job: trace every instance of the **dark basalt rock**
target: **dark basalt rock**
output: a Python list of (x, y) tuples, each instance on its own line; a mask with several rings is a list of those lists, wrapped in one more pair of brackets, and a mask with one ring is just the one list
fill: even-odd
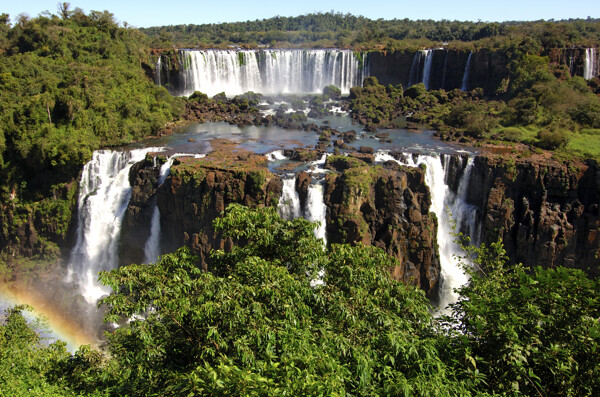
[(338, 156), (329, 163), (331, 168), (340, 172), (327, 175), (324, 201), (328, 208), (327, 223), (327, 230), (330, 243), (342, 243), (374, 245), (383, 249), (390, 255), (398, 259), (399, 264), (391, 269), (392, 278), (421, 287), (430, 297), (436, 291), (439, 279), (440, 265), (436, 247), (437, 219), (429, 213), (430, 201), (429, 191), (424, 182), (424, 171), (417, 168), (400, 167), (396, 162), (394, 168), (375, 168), (360, 161)]
[[(579, 268), (594, 276), (600, 275), (600, 260), (597, 255), (600, 250), (600, 213), (598, 204), (600, 200), (600, 168), (596, 162), (565, 164), (545, 159), (517, 159), (490, 154), (475, 157), (470, 177), (467, 202), (478, 208), (482, 242), (489, 244), (501, 237), (511, 262), (520, 262), (528, 266), (540, 266), (549, 268), (559, 266)], [(461, 168), (454, 165), (461, 160), (450, 160), (448, 177), (450, 186), (456, 186)]]

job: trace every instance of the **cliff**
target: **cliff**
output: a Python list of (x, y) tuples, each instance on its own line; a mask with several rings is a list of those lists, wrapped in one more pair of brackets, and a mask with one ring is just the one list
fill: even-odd
[[(441, 89), (449, 90), (461, 88), (469, 52), (456, 50), (434, 49), (430, 75), (430, 89)], [(369, 53), (369, 67), (370, 75), (376, 77), (381, 84), (385, 85), (390, 84), (395, 85), (400, 84), (404, 87), (408, 86), (415, 53), (411, 52), (396, 51), (391, 53), (375, 52)], [(506, 66), (509, 60), (502, 53), (482, 50), (473, 53), (470, 69), (468, 84), (468, 88), (482, 87), (487, 94), (493, 94), (501, 81), (507, 74)], [(424, 67), (422, 59), (419, 67), (421, 74)]]
[(405, 283), (419, 286), (430, 296), (436, 289), (438, 284), (440, 269), (436, 238), (437, 228), (437, 219), (429, 210), (431, 203), (430, 193), (424, 181), (424, 172), (421, 168), (402, 167), (393, 162), (387, 162), (384, 167), (368, 165), (358, 158), (331, 155), (328, 159), (328, 167), (337, 172), (327, 175), (324, 202), (328, 208), (327, 219), (327, 231), (330, 242), (372, 245), (382, 248), (390, 255), (398, 259), (400, 263), (392, 272), (392, 277)]
[(600, 168), (596, 162), (580, 163), (560, 163), (540, 156), (526, 159), (510, 158), (493, 154), (476, 156), (470, 177), (467, 201), (479, 208), (482, 242), (491, 243), (501, 236), (511, 261), (524, 263), (529, 266), (555, 267), (560, 266), (579, 268), (595, 276), (600, 275), (600, 207)]
[[(135, 165), (131, 170), (132, 194), (124, 221), (121, 242), (121, 263), (143, 262), (143, 247), (148, 238), (154, 202), (159, 206), (161, 220), (161, 251), (171, 252), (183, 245), (189, 246), (202, 260), (202, 267), (210, 269), (209, 253), (212, 248), (226, 249), (231, 242), (220, 238), (212, 229), (212, 221), (231, 203), (240, 203), (252, 207), (274, 205), (281, 195), (282, 179), (266, 170), (266, 157), (239, 150), (235, 151), (222, 142), (224, 146), (202, 159), (182, 157), (175, 160), (170, 175), (161, 186), (156, 186), (158, 169), (149, 158)], [(424, 182), (424, 174), (421, 169), (400, 167), (395, 163), (374, 167), (366, 156), (356, 153), (356, 157), (333, 156), (328, 166), (337, 172), (328, 174), (324, 195), (325, 204), (328, 208), (327, 227), (329, 241), (333, 243), (360, 243), (378, 246), (400, 261), (400, 265), (393, 269), (392, 278), (420, 287), (430, 294), (436, 290), (440, 268), (438, 256), (435, 252), (437, 221), (429, 212), (430, 200), (429, 191)], [(296, 180), (301, 203), (305, 207), (311, 178), (307, 172), (300, 172)]]
[(281, 180), (266, 170), (265, 164), (266, 160), (264, 156), (240, 151), (233, 155), (217, 150), (205, 159), (197, 159), (185, 157), (176, 162), (171, 169), (171, 174), (157, 192), (157, 202), (161, 217), (162, 248), (164, 252), (171, 252), (184, 245), (188, 246), (201, 258), (203, 267), (207, 269), (209, 264), (208, 255), (212, 248), (224, 249), (230, 242), (220, 238), (212, 229), (212, 221), (231, 203), (238, 203), (252, 207), (274, 205), (281, 194)]

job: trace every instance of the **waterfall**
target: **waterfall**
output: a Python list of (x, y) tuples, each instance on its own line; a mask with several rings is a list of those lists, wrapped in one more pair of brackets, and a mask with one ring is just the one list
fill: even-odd
[(157, 61), (157, 62), (155, 66), (155, 84), (158, 85), (162, 85), (161, 82), (162, 62), (160, 54)]
[[(144, 263), (153, 263), (157, 261), (160, 254), (160, 232), (161, 228), (160, 221), (160, 211), (156, 202), (155, 201), (153, 213), (151, 220), (150, 235), (144, 246), (144, 257), (145, 255)], [(170, 172), (170, 169), (176, 156), (176, 155), (170, 157), (161, 165), (157, 187), (163, 184)]]
[[(160, 247), (160, 234), (161, 230), (160, 219), (160, 211), (155, 199), (153, 214), (151, 220), (150, 233), (149, 237), (144, 246), (144, 257), (145, 255), (144, 263), (156, 263), (161, 252)], [(197, 158), (201, 158), (205, 157), (205, 154), (188, 154), (178, 153), (180, 154), (175, 154), (167, 158), (165, 162), (161, 165), (157, 182), (157, 188), (161, 186), (165, 181), (169, 174), (175, 158), (186, 156)], [(156, 168), (156, 156), (154, 159)]]
[(426, 165), (425, 181), (430, 190), (431, 198), (431, 211), (435, 213), (438, 221), (437, 239), (439, 250), (441, 268), (440, 283), (438, 294), (438, 305), (440, 312), (446, 314), (448, 304), (455, 302), (459, 297), (453, 290), (468, 282), (468, 278), (461, 268), (456, 256), (464, 255), (460, 245), (456, 243), (453, 235), (452, 220), (456, 221), (458, 231), (463, 230), (468, 230), (473, 242), (477, 241), (479, 237), (475, 217), (476, 211), (474, 207), (467, 204), (465, 200), (473, 161), (469, 159), (459, 183), (457, 194), (452, 193), (445, 181), (445, 171), (442, 164), (442, 159), (436, 155), (419, 155), (415, 162), (411, 154), (407, 154), (407, 162), (402, 162), (383, 152), (377, 152), (375, 162), (382, 162), (392, 160), (400, 164), (410, 166), (418, 166), (422, 164)]
[(409, 87), (420, 82), (420, 67), (421, 51), (417, 51), (414, 56), (413, 59), (409, 75), (408, 87)]
[(426, 89), (430, 89), (430, 81), (432, 64), (434, 51), (432, 50), (423, 50), (424, 52), (424, 59), (425, 57), (423, 72), (423, 83)]
[(283, 150), (276, 150), (272, 152), (266, 154), (267, 160), (271, 162), (274, 161), (281, 160), (285, 160), (288, 158), (283, 154)]
[(462, 81), (461, 88), (462, 91), (467, 91), (468, 87), (469, 80), (471, 67), (472, 52), (470, 52), (468, 57), (467, 60), (465, 67)]
[(324, 190), (323, 181), (318, 181), (310, 184), (308, 191), (307, 203), (304, 212), (304, 217), (311, 222), (320, 222), (320, 225), (314, 231), (316, 237), (323, 240), (323, 244), (326, 246), (327, 242), (326, 235), (326, 213), (327, 209), (324, 203), (323, 196)]
[(449, 52), (445, 50), (445, 54), (443, 70), (442, 83), (440, 88), (442, 89), (446, 89), (446, 84), (447, 66), (448, 56)]
[(147, 148), (122, 152), (106, 150), (95, 151), (92, 160), (85, 165), (83, 170), (79, 189), (77, 239), (76, 244), (72, 251), (68, 268), (67, 280), (77, 283), (82, 294), (89, 303), (93, 303), (110, 291), (97, 283), (98, 271), (115, 269), (118, 265), (118, 244), (122, 221), (131, 195), (131, 188), (129, 180), (129, 171), (132, 165), (142, 160), (148, 152), (162, 150), (162, 148)]
[(278, 204), (278, 213), (283, 219), (290, 220), (300, 217), (301, 213), (300, 199), (297, 191), (296, 190), (296, 176), (288, 176), (283, 179), (283, 184), (282, 195)]
[[(432, 69), (434, 51), (430, 49), (428, 50), (420, 50), (416, 52), (411, 65), (409, 80), (408, 85), (409, 87), (415, 84), (422, 82), (428, 90), (430, 86), (431, 69)], [(423, 63), (422, 74), (421, 71), (421, 65), (423, 59)]]
[(598, 73), (596, 62), (596, 48), (586, 48), (585, 52), (584, 67), (583, 77), (587, 80), (594, 78)]
[(320, 49), (316, 50), (181, 50), (179, 55), (181, 67), (181, 89), (179, 93), (185, 97), (197, 90), (212, 96), (224, 91), (229, 97), (251, 91), (267, 94), (294, 93), (320, 93), (325, 86), (332, 84), (340, 88), (343, 93), (348, 94), (351, 87), (361, 85), (364, 78), (368, 76), (368, 67), (365, 56), (357, 57), (351, 50)]

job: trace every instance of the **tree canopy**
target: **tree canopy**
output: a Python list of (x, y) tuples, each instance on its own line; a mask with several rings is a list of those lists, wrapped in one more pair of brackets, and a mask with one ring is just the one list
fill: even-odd
[(121, 324), (107, 335), (106, 352), (83, 347), (71, 357), (58, 347), (35, 347), (35, 333), (16, 317), (19, 309), (13, 309), (0, 327), (1, 352), (25, 334), (30, 351), (52, 358), (39, 363), (38, 373), (30, 373), (30, 365), (11, 356), (4, 362), (18, 378), (0, 378), (2, 390), (10, 380), (16, 385), (11, 390), (23, 391), (28, 381), (47, 385), (50, 390), (87, 395), (507, 395), (592, 396), (599, 391), (600, 301), (596, 293), (600, 284), (576, 270), (508, 268), (501, 244), (475, 249), (477, 267), (470, 269), (471, 281), (460, 290), (461, 299), (453, 305), (454, 317), (434, 318), (422, 291), (391, 280), (388, 270), (395, 262), (377, 247), (334, 245), (326, 250), (313, 234), (314, 225), (302, 219), (284, 221), (270, 208), (253, 210), (233, 204), (214, 227), (236, 243), (231, 251), (213, 251), (214, 266), (211, 272), (204, 272), (196, 266), (197, 259), (185, 248), (162, 257), (156, 264), (126, 266), (101, 275), (101, 280), (113, 288), (113, 293), (101, 302), (107, 307), (105, 321)]

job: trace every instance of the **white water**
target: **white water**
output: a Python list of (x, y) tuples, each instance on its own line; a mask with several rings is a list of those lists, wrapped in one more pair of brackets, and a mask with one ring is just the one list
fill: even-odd
[(466, 204), (465, 200), (472, 163), (471, 158), (459, 183), (459, 187), (456, 196), (451, 192), (445, 181), (445, 172), (443, 168), (441, 158), (436, 155), (419, 155), (415, 163), (411, 154), (407, 154), (407, 160), (403, 163), (385, 152), (377, 152), (375, 162), (382, 162), (391, 160), (403, 165), (412, 166), (418, 166), (422, 164), (426, 165), (425, 181), (430, 190), (432, 204), (430, 210), (435, 213), (438, 220), (437, 240), (439, 248), (441, 270), (438, 300), (438, 306), (442, 314), (448, 314), (447, 305), (458, 300), (458, 294), (453, 291), (467, 282), (468, 278), (461, 267), (457, 256), (465, 255), (460, 245), (455, 242), (454, 232), (452, 228), (452, 219), (456, 219), (458, 231), (461, 227), (469, 229), (474, 240), (478, 238), (475, 222), (475, 208)]
[(368, 67), (363, 56), (362, 64), (352, 51), (333, 49), (311, 50), (180, 50), (180, 62), (182, 66), (183, 85), (180, 95), (189, 96), (195, 91), (200, 91), (210, 96), (225, 92), (229, 97), (251, 91), (267, 94), (296, 93), (321, 93), (325, 86), (332, 84), (341, 89), (342, 93), (347, 94), (351, 87), (361, 85), (364, 78), (368, 76)]
[(162, 62), (161, 58), (159, 55), (155, 68), (155, 84), (157, 85), (161, 85), (161, 80)]
[(432, 64), (434, 51), (432, 50), (423, 50), (425, 59), (424, 63), (423, 74), (423, 83), (426, 89), (429, 89), (430, 87), (431, 68)]
[(323, 181), (313, 181), (308, 188), (308, 195), (305, 209), (304, 210), (304, 218), (312, 222), (318, 222), (321, 224), (315, 229), (314, 233), (317, 239), (322, 239), (325, 247), (327, 243), (326, 234), (326, 207), (324, 203), (323, 196), (324, 190)]
[[(160, 233), (161, 229), (160, 218), (160, 211), (156, 202), (151, 220), (150, 235), (144, 246), (144, 257), (145, 255), (144, 263), (153, 263), (157, 261), (160, 254)], [(163, 184), (170, 172), (171, 167), (176, 156), (171, 156), (161, 165), (157, 187)]]
[[(429, 89), (430, 85), (431, 70), (433, 61), (433, 57), (434, 51), (430, 49), (428, 50), (420, 50), (416, 52), (412, 62), (411, 67), (408, 85), (409, 87), (422, 81), (426, 89)], [(423, 63), (422, 74), (421, 71), (421, 65), (423, 59)]]
[(461, 86), (461, 90), (463, 91), (467, 91), (470, 74), (471, 66), (472, 52), (468, 55), (467, 61), (465, 67)]
[(279, 199), (278, 208), (278, 213), (283, 219), (292, 220), (301, 216), (301, 212), (300, 199), (297, 191), (296, 190), (296, 176), (288, 176), (283, 179), (282, 197)]
[(587, 48), (585, 52), (584, 67), (583, 77), (588, 80), (594, 78), (598, 73), (596, 57), (596, 48)]
[(409, 87), (420, 82), (420, 66), (421, 52), (417, 51), (414, 56), (413, 59), (409, 75), (408, 87)]
[(72, 251), (68, 270), (67, 281), (77, 283), (82, 294), (88, 302), (94, 303), (102, 296), (108, 294), (109, 290), (97, 282), (98, 271), (115, 269), (118, 265), (118, 244), (122, 221), (131, 195), (131, 187), (129, 181), (129, 171), (132, 165), (144, 159), (145, 155), (149, 152), (162, 150), (162, 148), (146, 148), (137, 150), (119, 152), (107, 150), (95, 151), (92, 160), (84, 166), (80, 183), (78, 210), (77, 242)]
[(268, 161), (285, 160), (288, 158), (283, 154), (283, 150), (276, 150), (272, 152), (266, 154)]

